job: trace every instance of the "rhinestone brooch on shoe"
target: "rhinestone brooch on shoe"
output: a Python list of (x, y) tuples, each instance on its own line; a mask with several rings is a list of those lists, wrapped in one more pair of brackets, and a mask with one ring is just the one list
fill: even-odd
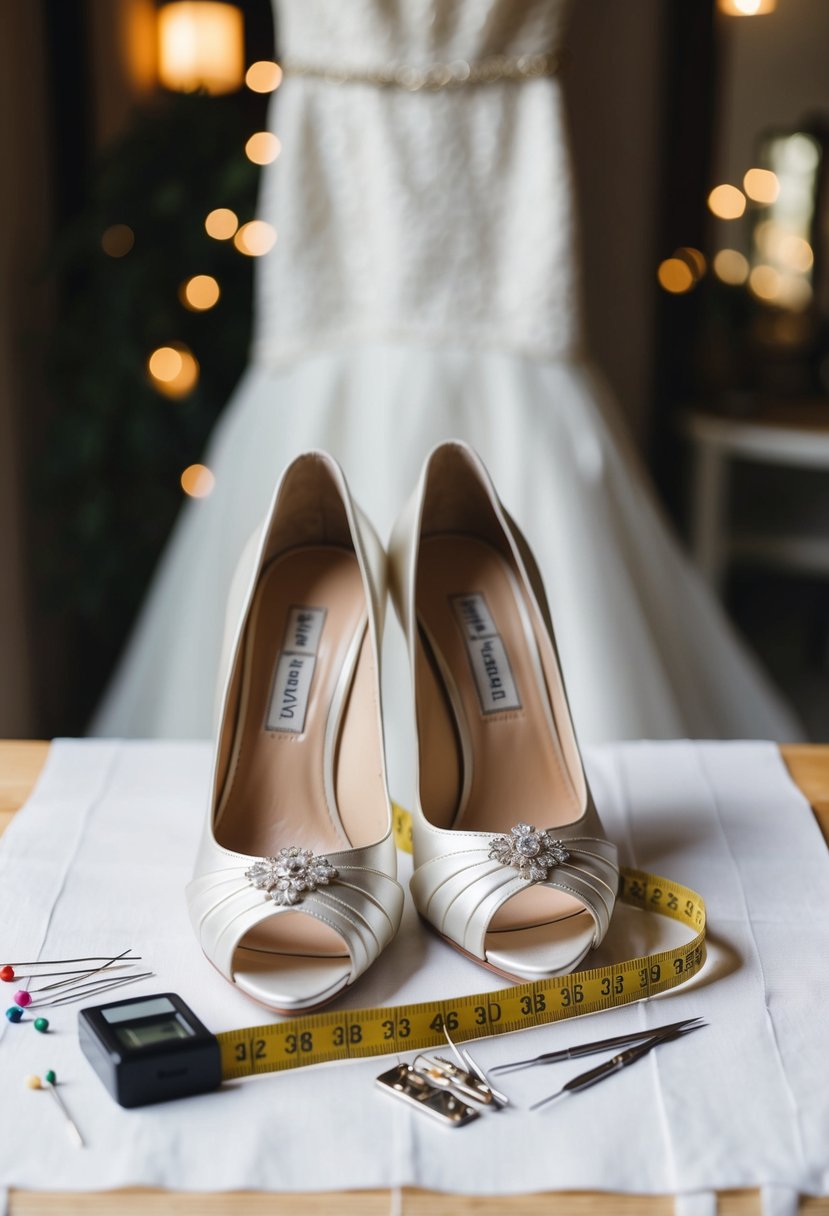
[(301, 902), (304, 894), (326, 885), (338, 877), (338, 872), (325, 857), (315, 857), (312, 851), (293, 846), (281, 849), (277, 856), (262, 859), (250, 867), (245, 874), (251, 885), (270, 894), (271, 899), (279, 906), (292, 906)]
[(536, 831), (535, 827), (524, 823), (518, 823), (509, 833), (496, 837), (490, 847), (489, 858), (517, 869), (522, 877), (530, 881), (546, 881), (551, 869), (568, 860), (569, 854), (562, 841), (555, 838), (546, 830)]

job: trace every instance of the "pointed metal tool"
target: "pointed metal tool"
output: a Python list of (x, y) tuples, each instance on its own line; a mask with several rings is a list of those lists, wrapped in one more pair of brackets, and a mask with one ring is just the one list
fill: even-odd
[[(114, 965), (125, 962), (128, 966), (134, 960), (126, 958), (132, 948), (128, 948), (120, 954), (113, 957), (99, 967), (80, 972), (63, 973), (64, 978), (50, 984), (36, 988), (29, 988), (28, 991), (32, 994), (51, 991), (58, 988), (80, 986), (84, 980), (105, 971), (111, 972), (120, 970)], [(33, 976), (32, 978), (48, 978), (45, 976)]]
[(539, 1065), (546, 1065), (599, 1053), (605, 1050), (639, 1042), (659, 1033), (683, 1029), (701, 1022), (700, 1017), (685, 1019), (659, 1027), (645, 1029), (550, 1052), (531, 1058), (495, 1066), (489, 1070), (491, 1074), (504, 1073)]
[(530, 1110), (538, 1110), (564, 1096), (584, 1090), (603, 1080), (639, 1060), (660, 1044), (676, 1040), (708, 1024), (697, 1020), (696, 1024), (668, 1030), (663, 1029), (660, 1033), (653, 1034), (651, 1038), (614, 1056), (609, 1060), (584, 1073), (578, 1075), (565, 1084), (562, 1089), (532, 1105)]
[(44, 1079), (45, 1087), (51, 1094), (61, 1111), (67, 1123), (67, 1129), (70, 1135), (77, 1147), (81, 1148), (85, 1147), (85, 1143), (78, 1127), (68, 1110), (56, 1087), (56, 1080), (51, 1079), (51, 1074), (47, 1073)]

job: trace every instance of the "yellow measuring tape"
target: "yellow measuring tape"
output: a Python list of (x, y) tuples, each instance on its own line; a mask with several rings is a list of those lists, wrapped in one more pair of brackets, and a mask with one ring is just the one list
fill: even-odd
[[(695, 933), (685, 945), (613, 964), (490, 992), (422, 1003), (366, 1009), (321, 1012), (278, 1023), (219, 1033), (223, 1078), (227, 1080), (332, 1061), (384, 1055), (445, 1045), (444, 1025), (458, 1042), (510, 1032), (639, 1001), (675, 987), (695, 976), (705, 961), (706, 912), (703, 899), (694, 890), (646, 872), (622, 867), (618, 899), (629, 905), (677, 920)], [(394, 828), (397, 847), (411, 853), (411, 817), (403, 808), (394, 807)]]

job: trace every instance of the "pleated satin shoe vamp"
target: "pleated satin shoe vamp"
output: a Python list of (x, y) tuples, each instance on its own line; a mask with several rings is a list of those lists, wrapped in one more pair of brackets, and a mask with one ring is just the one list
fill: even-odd
[[(486, 938), (493, 916), (507, 901), (528, 888), (528, 880), (513, 867), (490, 856), (493, 845), (503, 834), (437, 830), (421, 823), (415, 831), (417, 867), (410, 886), (419, 910), (441, 934), (456, 941), (464, 950), (482, 960), (487, 958)], [(549, 830), (549, 834), (562, 842), (569, 857), (555, 865), (540, 885), (571, 895), (582, 903), (593, 921), (588, 945), (589, 949), (599, 944), (607, 932), (616, 897), (619, 876), (616, 849), (603, 835), (596, 811), (591, 807), (579, 822)]]
[(326, 854), (325, 859), (337, 873), (337, 877), (303, 894), (300, 904), (277, 907), (267, 892), (255, 886), (247, 874), (262, 859), (233, 853), (205, 838), (197, 865), (198, 876), (189, 884), (187, 893), (191, 919), (205, 954), (227, 980), (233, 981), (237, 948), (247, 933), (274, 917), (301, 911), (333, 929), (342, 937), (350, 957), (336, 987), (344, 987), (365, 971), (395, 936), (403, 910), (403, 888), (391, 877), (396, 867), (395, 845), (391, 835), (378, 843), (365, 848)]

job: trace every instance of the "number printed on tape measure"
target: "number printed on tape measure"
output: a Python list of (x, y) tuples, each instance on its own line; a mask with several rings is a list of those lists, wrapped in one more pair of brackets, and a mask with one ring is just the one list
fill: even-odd
[(326, 1062), (426, 1049), (445, 1044), (444, 1026), (458, 1042), (506, 1033), (642, 1000), (684, 983), (699, 971), (705, 960), (705, 906), (701, 897), (691, 889), (642, 871), (622, 869), (619, 898), (629, 905), (678, 920), (696, 933), (686, 945), (604, 967), (585, 970), (557, 978), (449, 1000), (371, 1009), (322, 1012), (275, 1024), (220, 1033), (223, 1078), (232, 1079)]

